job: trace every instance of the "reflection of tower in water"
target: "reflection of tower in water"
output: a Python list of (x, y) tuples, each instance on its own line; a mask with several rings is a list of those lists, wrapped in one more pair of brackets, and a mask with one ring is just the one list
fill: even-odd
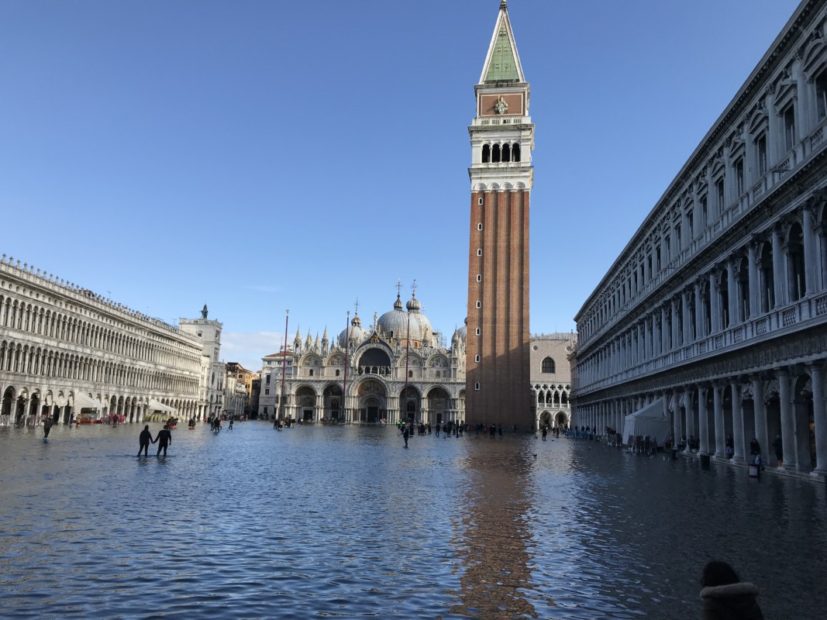
[(531, 470), (534, 458), (527, 442), (495, 441), (469, 442), (466, 466), (468, 482), (462, 504), (465, 506), (454, 542), (460, 562), (460, 602), (450, 612), (475, 617), (534, 617), (536, 613), (534, 608), (523, 593), (534, 590), (529, 566), (531, 559), (529, 546), (532, 538), (529, 520), (533, 496)]

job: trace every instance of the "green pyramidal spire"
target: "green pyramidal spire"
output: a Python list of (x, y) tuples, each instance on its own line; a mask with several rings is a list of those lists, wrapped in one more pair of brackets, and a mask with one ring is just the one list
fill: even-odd
[(508, 14), (506, 1), (501, 1), (499, 13), (486, 61), (482, 83), (508, 81), (519, 82), (524, 81)]

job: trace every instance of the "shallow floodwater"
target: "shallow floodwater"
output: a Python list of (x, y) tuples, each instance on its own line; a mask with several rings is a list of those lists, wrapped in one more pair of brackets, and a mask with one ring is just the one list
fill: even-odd
[(760, 602), (767, 618), (820, 618), (827, 607), (827, 490), (823, 484), (765, 475), (760, 482), (746, 478), (746, 472), (719, 465), (702, 472), (695, 461), (639, 457), (590, 442), (562, 439), (543, 442), (532, 437), (413, 437), (406, 451), (396, 429), (377, 427), (300, 427), (278, 432), (265, 423), (246, 422), (213, 436), (205, 426), (175, 431), (168, 458), (136, 458), (138, 426), (54, 428), (48, 444), (41, 442), (42, 431), (0, 429), (0, 617), (162, 616), (185, 618), (246, 617), (387, 617), (699, 618), (699, 572), (709, 558), (726, 559), (761, 590)]

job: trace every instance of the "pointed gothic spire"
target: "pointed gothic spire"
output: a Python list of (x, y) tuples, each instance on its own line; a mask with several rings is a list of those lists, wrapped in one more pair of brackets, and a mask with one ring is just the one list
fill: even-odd
[(508, 13), (507, 1), (501, 0), (497, 19), (480, 78), (480, 83), (514, 82), (525, 82), (517, 47)]

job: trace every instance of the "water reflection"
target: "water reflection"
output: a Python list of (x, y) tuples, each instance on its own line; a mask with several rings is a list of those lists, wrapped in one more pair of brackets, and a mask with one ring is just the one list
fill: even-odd
[(233, 432), (177, 431), (168, 457), (136, 459), (138, 428), (55, 428), (47, 445), (32, 431), (0, 428), (0, 586), (3, 617), (133, 616), (153, 612), (188, 618), (239, 617), (529, 617), (562, 619), (698, 617), (699, 570), (711, 556), (728, 560), (761, 590), (760, 602), (767, 618), (820, 618), (827, 605), (827, 515), (824, 484), (769, 476), (756, 483), (744, 471), (721, 465), (702, 472), (695, 461), (637, 457), (590, 442), (559, 440), (414, 437), (407, 451), (393, 428), (300, 428), (278, 433), (266, 425), (238, 424)]
[(477, 617), (538, 617), (534, 605), (527, 599), (526, 592), (534, 589), (531, 570), (529, 544), (532, 538), (529, 516), (533, 504), (531, 471), (536, 457), (527, 451), (527, 440), (484, 440), (469, 441), (464, 466), (467, 479), (461, 503), (465, 506), (453, 542), (461, 565), (460, 586), (461, 603), (452, 607), (452, 612)]

